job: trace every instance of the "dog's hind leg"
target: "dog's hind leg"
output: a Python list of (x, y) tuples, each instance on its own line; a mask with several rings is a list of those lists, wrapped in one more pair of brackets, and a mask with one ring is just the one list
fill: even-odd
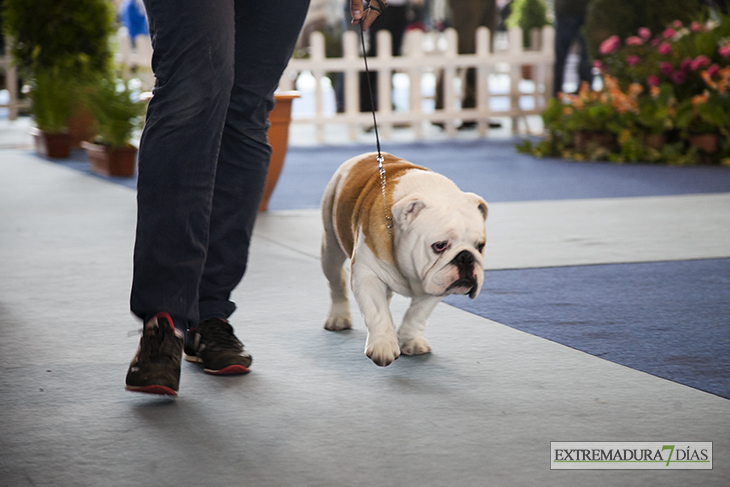
[(329, 313), (324, 325), (326, 329), (335, 331), (353, 328), (347, 292), (347, 272), (344, 267), (347, 256), (341, 248), (333, 231), (325, 228), (321, 251), (321, 264), (324, 273), (329, 282), (331, 301)]

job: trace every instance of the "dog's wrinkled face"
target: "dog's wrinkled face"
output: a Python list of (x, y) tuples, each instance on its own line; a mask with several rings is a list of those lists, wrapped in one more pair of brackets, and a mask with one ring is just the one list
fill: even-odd
[(442, 296), (453, 294), (464, 294), (474, 298), (480, 293), (484, 278), (483, 261), (486, 238), (485, 221), (487, 213), (487, 205), (480, 197), (472, 193), (459, 192), (443, 195), (430, 195), (413, 194), (394, 204), (392, 209), (396, 232), (396, 254), (398, 265), (411, 282), (411, 286), (418, 284), (427, 295)]

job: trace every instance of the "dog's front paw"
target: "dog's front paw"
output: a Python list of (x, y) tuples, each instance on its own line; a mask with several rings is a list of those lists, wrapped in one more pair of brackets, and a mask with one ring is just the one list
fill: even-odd
[(399, 339), (401, 352), (406, 355), (418, 355), (428, 353), (432, 350), (430, 344), (423, 336), (419, 336), (415, 337), (407, 337)]
[(389, 365), (399, 357), (400, 351), (396, 337), (392, 335), (392, 337), (380, 335), (374, 337), (369, 333), (366, 345), (365, 353), (375, 364), (383, 367)]
[(327, 318), (324, 325), (324, 328), (331, 331), (339, 331), (352, 328), (351, 318), (348, 316), (334, 315), (333, 317), (332, 315)]
[(333, 304), (324, 325), (324, 328), (331, 331), (338, 331), (352, 328), (352, 320), (347, 303), (340, 305)]

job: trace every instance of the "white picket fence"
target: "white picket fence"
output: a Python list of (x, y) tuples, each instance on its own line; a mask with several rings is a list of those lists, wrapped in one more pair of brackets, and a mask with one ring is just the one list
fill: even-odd
[[(511, 29), (493, 53), (489, 52), (489, 30), (482, 26), (477, 30), (475, 54), (457, 54), (457, 32), (450, 28), (442, 33), (407, 32), (404, 42), (404, 56), (391, 57), (390, 33), (384, 30), (378, 32), (378, 57), (368, 58), (369, 71), (377, 72), (378, 112), (377, 118), (380, 134), (385, 140), (390, 137), (394, 126), (409, 125), (417, 139), (423, 139), (425, 123), (442, 123), (447, 135), (454, 137), (460, 122), (475, 122), (479, 135), (486, 135), (493, 117), (511, 117), (513, 130), (517, 130), (519, 117), (541, 114), (552, 93), (552, 68), (554, 60), (554, 32), (551, 26), (533, 33), (533, 44), (541, 46), (536, 50), (523, 50), (521, 29)], [(293, 123), (315, 124), (317, 141), (324, 142), (327, 124), (346, 124), (350, 140), (356, 140), (362, 129), (372, 126), (372, 114), (360, 112), (360, 72), (364, 70), (359, 38), (355, 32), (349, 31), (343, 35), (343, 58), (325, 58), (325, 37), (319, 32), (311, 33), (309, 58), (291, 60), (278, 88), (285, 91), (299, 88), (303, 79), (308, 80), (307, 87), (314, 99), (305, 113), (295, 111)], [(467, 68), (476, 68), (477, 107), (469, 109), (460, 109), (460, 94)], [(341, 73), (344, 77), (344, 112), (336, 113), (331, 109), (333, 92), (327, 73)], [(443, 75), (443, 109), (435, 109), (434, 80)], [(531, 66), (533, 80), (522, 80), (523, 66)], [(394, 95), (405, 94), (406, 102), (399, 103)]]
[[(533, 44), (537, 49), (522, 49), (522, 32), (516, 28), (496, 38), (494, 52), (490, 52), (490, 31), (483, 26), (476, 31), (476, 54), (457, 54), (457, 32), (451, 28), (443, 32), (410, 31), (405, 36), (402, 56), (391, 57), (391, 35), (386, 29), (378, 32), (378, 56), (367, 59), (370, 71), (377, 72), (378, 112), (377, 117), (380, 137), (390, 139), (394, 126), (409, 126), (417, 140), (424, 138), (429, 123), (442, 123), (446, 136), (454, 137), (461, 122), (476, 122), (476, 130), (481, 137), (487, 134), (490, 122), (497, 117), (509, 117), (513, 131), (517, 131), (519, 118), (542, 113), (552, 92), (554, 53), (554, 30), (549, 26), (532, 33)], [(360, 74), (364, 69), (358, 34), (349, 30), (343, 34), (343, 57), (328, 59), (325, 55), (325, 38), (321, 32), (313, 32), (309, 40), (309, 57), (292, 59), (282, 77), (279, 86), (280, 91), (299, 90), (302, 97), (296, 100), (293, 109), (293, 124), (313, 124), (317, 142), (325, 142), (328, 125), (337, 124), (347, 126), (345, 132), (350, 140), (357, 140), (364, 130), (372, 126), (372, 114), (360, 112)], [(144, 85), (151, 88), (154, 79), (150, 70), (152, 51), (148, 37), (137, 37), (134, 50), (125, 31), (119, 30), (116, 60), (123, 68), (124, 77), (139, 77)], [(461, 109), (461, 89), (467, 68), (476, 68), (476, 108)], [(344, 81), (344, 111), (338, 114), (334, 107), (334, 89), (327, 74), (340, 73)], [(439, 77), (443, 82), (443, 108), (435, 108), (435, 88)], [(532, 80), (523, 80), (523, 66), (531, 66)]]

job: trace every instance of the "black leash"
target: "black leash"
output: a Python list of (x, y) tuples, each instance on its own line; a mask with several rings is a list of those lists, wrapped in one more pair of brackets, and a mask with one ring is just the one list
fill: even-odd
[(376, 117), (376, 112), (374, 104), (374, 95), (371, 81), (370, 72), (368, 66), (365, 42), (364, 37), (364, 33), (361, 22), (360, 27), (360, 36), (363, 54), (367, 83), (371, 106), (371, 110), (373, 118), (374, 130), (375, 134), (378, 157), (381, 158), (381, 152), (378, 129)]
[[(386, 178), (385, 169), (383, 165), (384, 159), (381, 153), (381, 149), (374, 103), (374, 97), (369, 69), (368, 67), (366, 50), (364, 37), (364, 33), (361, 22), (360, 27), (360, 36), (368, 88), (373, 119), (375, 138), (376, 136), (376, 145), (378, 154), (377, 159), (378, 169), (380, 177), (382, 195), (383, 201), (384, 213), (386, 224), (391, 240), (393, 239), (393, 218), (388, 215), (386, 196)], [(381, 6), (381, 10), (374, 7), (367, 8), (375, 10), (379, 13), (385, 8), (383, 3), (378, 0), (378, 2)]]

